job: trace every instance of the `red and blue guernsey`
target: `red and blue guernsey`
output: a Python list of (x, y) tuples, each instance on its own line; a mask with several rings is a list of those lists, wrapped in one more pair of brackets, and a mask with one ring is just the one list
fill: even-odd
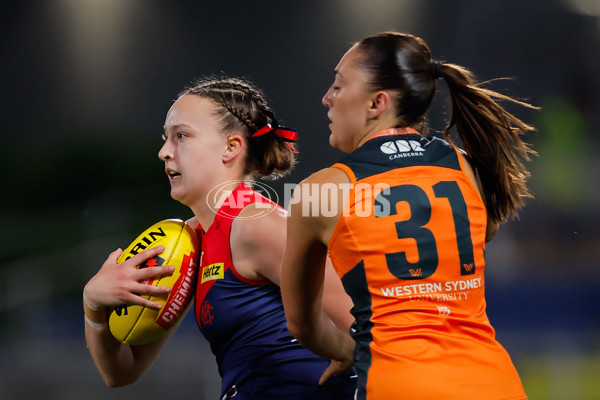
[(217, 361), (222, 381), (222, 399), (233, 397), (237, 400), (254, 399), (268, 400), (273, 399), (353, 399), (357, 379), (352, 371), (333, 378), (324, 386), (318, 386), (318, 379), (329, 364), (328, 360), (315, 355), (301, 346), (288, 332), (279, 286), (269, 281), (253, 281), (240, 275), (233, 264), (230, 246), (231, 224), (244, 207), (255, 202), (276, 204), (241, 183), (223, 204), (217, 213), (213, 223), (206, 232), (200, 232), (202, 237), (202, 252), (195, 307), (195, 315), (199, 328), (210, 344)]

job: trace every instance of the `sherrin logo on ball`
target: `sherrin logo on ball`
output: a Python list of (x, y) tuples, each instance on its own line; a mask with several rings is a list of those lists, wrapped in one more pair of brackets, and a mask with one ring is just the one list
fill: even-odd
[(109, 317), (109, 328), (114, 337), (121, 342), (133, 345), (140, 345), (152, 342), (165, 335), (172, 326), (184, 315), (194, 296), (198, 273), (199, 240), (194, 229), (181, 220), (175, 219), (167, 219), (154, 224), (137, 237), (123, 252), (118, 259), (118, 264), (145, 250), (162, 244), (166, 248), (161, 254), (152, 258), (141, 264), (138, 268), (149, 268), (162, 265), (172, 265), (175, 269), (171, 276), (164, 276), (157, 279), (146, 281), (148, 285), (167, 286), (171, 288), (168, 298), (157, 296), (142, 296), (163, 305), (160, 311), (136, 305), (123, 305), (114, 308)]

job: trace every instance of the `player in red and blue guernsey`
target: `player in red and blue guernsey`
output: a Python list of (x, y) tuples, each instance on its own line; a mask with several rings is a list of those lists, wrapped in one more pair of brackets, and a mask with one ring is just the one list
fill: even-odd
[(331, 377), (323, 386), (315, 385), (330, 362), (304, 349), (288, 332), (279, 286), (266, 279), (249, 279), (238, 272), (232, 258), (230, 239), (232, 224), (243, 209), (250, 204), (258, 203), (257, 209), (263, 212), (283, 212), (276, 204), (241, 183), (219, 209), (211, 226), (204, 232), (200, 229), (202, 240), (202, 253), (195, 307), (195, 316), (201, 331), (210, 343), (217, 360), (222, 378), (222, 390), (226, 398), (237, 393), (235, 399), (353, 399), (354, 384), (351, 371), (336, 377)]
[[(242, 183), (255, 177), (276, 178), (290, 171), (295, 163), (295, 131), (279, 126), (261, 92), (246, 81), (237, 79), (211, 79), (200, 81), (185, 90), (173, 104), (166, 117), (164, 131), (165, 142), (159, 153), (171, 185), (171, 197), (192, 209), (194, 216), (188, 222), (202, 234), (202, 252), (194, 311), (201, 330), (210, 343), (222, 377), (222, 398), (269, 400), (274, 399), (354, 399), (356, 380), (352, 368), (332, 377), (332, 372), (339, 369), (336, 364), (303, 348), (288, 332), (279, 286), (281, 268), (286, 240), (286, 215), (284, 210)], [(129, 346), (114, 339), (106, 325), (107, 310), (117, 305), (132, 304), (158, 309), (160, 304), (147, 299), (144, 295), (165, 295), (170, 288), (139, 283), (172, 272), (172, 267), (166, 266), (138, 269), (139, 265), (162, 251), (158, 246), (140, 253), (118, 265), (116, 261), (122, 251), (113, 251), (96, 275), (90, 279), (84, 290), (85, 332), (89, 351), (108, 386), (120, 386), (134, 382), (148, 369), (175, 329), (159, 340), (142, 346)], [(352, 304), (331, 267), (326, 272), (323, 306), (328, 312), (328, 320), (347, 331), (353, 319), (349, 312)]]

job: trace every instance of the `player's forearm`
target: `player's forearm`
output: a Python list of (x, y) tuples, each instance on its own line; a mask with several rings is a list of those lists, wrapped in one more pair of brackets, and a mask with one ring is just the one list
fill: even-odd
[(111, 333), (108, 327), (106, 313), (106, 309), (91, 309), (84, 303), (85, 323), (85, 336), (88, 349), (99, 371), (104, 379), (106, 384), (110, 387), (122, 386), (134, 382), (137, 378), (134, 366), (135, 364), (132, 352), (128, 345), (123, 344), (116, 340)]
[(322, 298), (322, 307), (323, 311), (334, 323), (342, 332), (349, 332), (351, 326), (355, 318), (351, 315), (350, 311), (353, 306), (352, 301), (344, 289), (340, 279), (337, 275), (328, 257), (325, 269), (324, 288)]
[(297, 338), (302, 345), (314, 353), (331, 360), (335, 360), (347, 362), (352, 361), (355, 343), (348, 333), (343, 332), (335, 326), (335, 324), (323, 312), (319, 317), (312, 322), (298, 324), (294, 324), (290, 330), (293, 336)]

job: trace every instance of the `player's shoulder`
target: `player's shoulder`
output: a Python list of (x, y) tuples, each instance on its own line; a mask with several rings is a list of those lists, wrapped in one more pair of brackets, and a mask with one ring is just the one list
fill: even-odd
[(249, 246), (260, 246), (265, 243), (269, 243), (274, 235), (278, 236), (285, 233), (287, 212), (286, 210), (274, 203), (261, 203), (255, 202), (244, 207), (236, 217), (232, 223), (232, 229), (233, 239), (239, 240)]
[[(344, 200), (344, 196), (348, 191), (348, 185), (352, 182), (348, 174), (344, 170), (334, 167), (328, 167), (314, 173), (299, 183), (295, 188), (289, 203), (290, 213), (294, 215), (294, 211), (299, 208), (304, 209), (307, 204), (312, 204), (315, 202), (323, 204), (331, 201), (334, 199)], [(331, 194), (335, 192), (340, 195), (332, 198)], [(311, 212), (312, 217), (316, 216), (321, 214), (313, 215)]]
[(287, 218), (285, 210), (273, 203), (261, 203), (255, 202), (244, 207), (232, 222), (230, 236), (230, 243), (233, 262), (237, 271), (246, 278), (255, 281), (268, 281), (278, 284), (279, 278), (278, 272), (285, 247)]
[(347, 173), (343, 169), (334, 166), (322, 169), (314, 173), (307, 178), (302, 181), (301, 184), (320, 184), (331, 183), (335, 184), (346, 183), (350, 183), (350, 179)]
[(266, 202), (256, 202), (246, 205), (235, 218), (233, 223), (238, 225), (251, 226), (267, 224), (280, 224), (285, 223), (285, 219), (287, 215), (287, 211), (276, 203)]

